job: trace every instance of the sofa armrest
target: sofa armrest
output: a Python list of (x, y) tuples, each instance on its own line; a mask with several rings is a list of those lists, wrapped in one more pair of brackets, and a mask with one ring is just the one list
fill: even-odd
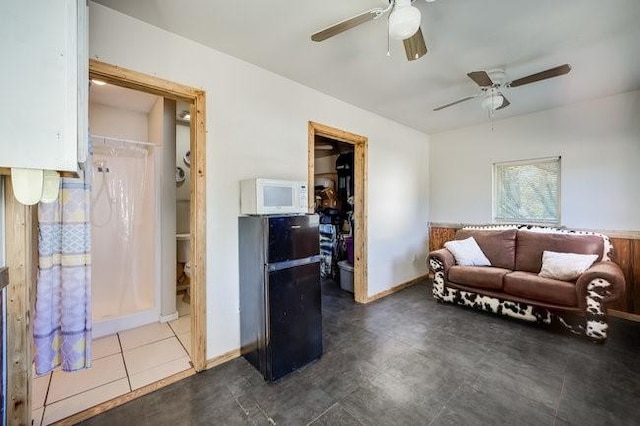
[(428, 266), (434, 273), (437, 272), (432, 261), (432, 259), (437, 261), (443, 266), (443, 270), (446, 276), (450, 267), (455, 265), (455, 259), (452, 253), (448, 249), (444, 248), (430, 252), (427, 258), (427, 262)]
[[(591, 289), (595, 293), (591, 296), (596, 298), (601, 303), (605, 304), (623, 296), (625, 292), (625, 280), (624, 275), (619, 265), (611, 261), (603, 261), (601, 262), (596, 262), (579, 277), (576, 283), (579, 306), (583, 308), (587, 305), (587, 298), (589, 290), (589, 285), (593, 282), (594, 284)], [(596, 280), (602, 280), (608, 282), (609, 286), (599, 286)]]

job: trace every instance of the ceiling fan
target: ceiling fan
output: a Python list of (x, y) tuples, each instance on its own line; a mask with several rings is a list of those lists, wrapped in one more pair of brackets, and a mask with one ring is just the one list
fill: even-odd
[[(322, 41), (367, 22), (373, 20), (380, 18), (389, 12), (388, 23), (388, 31), (389, 37), (403, 41), (407, 58), (410, 61), (418, 59), (427, 53), (427, 47), (420, 27), (421, 19), (421, 13), (416, 7), (411, 4), (416, 0), (380, 0), (387, 6), (372, 9), (333, 25), (316, 33), (311, 36), (312, 41), (318, 42)], [(435, 0), (425, 0), (432, 3)]]
[(467, 74), (479, 87), (480, 91), (476, 94), (435, 108), (434, 111), (438, 111), (451, 106), (476, 98), (481, 97), (481, 103), (482, 107), (490, 111), (502, 109), (510, 105), (503, 93), (503, 88), (513, 88), (551, 78), (567, 74), (571, 71), (571, 66), (566, 64), (555, 67), (508, 82), (505, 81), (505, 73), (502, 69), (487, 71), (474, 71)]

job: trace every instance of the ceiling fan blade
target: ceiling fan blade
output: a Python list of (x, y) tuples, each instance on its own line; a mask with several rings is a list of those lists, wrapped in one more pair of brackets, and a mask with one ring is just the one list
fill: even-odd
[(407, 58), (410, 61), (418, 59), (427, 53), (427, 49), (424, 38), (422, 32), (419, 27), (417, 31), (414, 35), (407, 39), (403, 40)]
[(505, 108), (510, 105), (510, 103), (506, 97), (504, 97), (505, 96), (501, 94), (503, 97), (503, 101), (502, 105), (495, 110), (499, 110)]
[(513, 81), (507, 84), (510, 87), (516, 87), (527, 84), (563, 75), (569, 73), (571, 70), (571, 65), (565, 64), (560, 66), (536, 73)]
[(484, 71), (475, 71), (467, 74), (469, 78), (471, 78), (477, 84), (481, 87), (489, 87), (493, 85), (493, 83), (491, 79), (488, 74)]
[(373, 20), (380, 12), (380, 8), (375, 8), (340, 22), (314, 34), (311, 37), (312, 41), (318, 42), (323, 41), (329, 38), (355, 27), (369, 21)]
[(445, 105), (440, 106), (434, 109), (433, 111), (438, 111), (451, 106), (464, 102), (468, 100), (473, 99), (477, 97), (477, 95), (473, 95), (475, 96), (470, 96), (456, 101)]

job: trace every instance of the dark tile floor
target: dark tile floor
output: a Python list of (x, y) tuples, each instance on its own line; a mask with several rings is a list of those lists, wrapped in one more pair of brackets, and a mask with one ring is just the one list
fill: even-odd
[(435, 302), (430, 293), (430, 284), (426, 281), (369, 305), (358, 305), (332, 283), (325, 286), (323, 297), (325, 352), (320, 360), (274, 384), (268, 384), (244, 359), (240, 358), (167, 387), (89, 420), (89, 425), (283, 425), (640, 425), (640, 324), (612, 318), (610, 338), (606, 344), (595, 344), (586, 340), (508, 319)]

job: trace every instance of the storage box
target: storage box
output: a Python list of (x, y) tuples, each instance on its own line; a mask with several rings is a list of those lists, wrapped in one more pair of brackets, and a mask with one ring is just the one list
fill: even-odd
[(348, 291), (352, 293), (354, 292), (354, 270), (353, 265), (349, 264), (348, 260), (344, 260), (337, 263), (340, 270), (340, 287), (344, 290)]
[(336, 208), (337, 206), (337, 200), (333, 199), (325, 199), (321, 201), (321, 207), (324, 208)]

